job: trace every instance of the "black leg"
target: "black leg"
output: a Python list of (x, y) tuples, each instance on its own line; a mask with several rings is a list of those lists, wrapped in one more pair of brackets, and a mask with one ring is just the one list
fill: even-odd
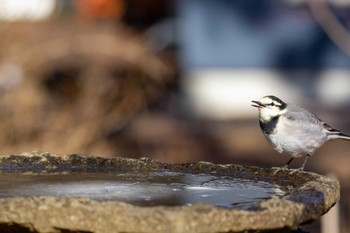
[(291, 158), (286, 164), (287, 166), (292, 162), (294, 158)]
[(288, 169), (288, 165), (291, 163), (294, 158), (291, 158), (285, 165), (280, 168)]

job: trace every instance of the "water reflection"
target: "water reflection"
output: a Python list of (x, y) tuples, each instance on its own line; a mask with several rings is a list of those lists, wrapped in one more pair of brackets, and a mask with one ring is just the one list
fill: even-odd
[(99, 200), (116, 200), (142, 206), (147, 206), (166, 205), (170, 206), (183, 205), (191, 205), (197, 203), (205, 203), (227, 208), (237, 207), (247, 209), (251, 207), (259, 201), (284, 194), (284, 191), (277, 185), (261, 181), (254, 181), (226, 176), (216, 176), (208, 174), (190, 174), (177, 172), (163, 171), (155, 171), (151, 172), (123, 173), (101, 173), (65, 174), (5, 173), (0, 175), (0, 197), (5, 198), (17, 196), (30, 196), (39, 195), (62, 196), (76, 196), (87, 197)]

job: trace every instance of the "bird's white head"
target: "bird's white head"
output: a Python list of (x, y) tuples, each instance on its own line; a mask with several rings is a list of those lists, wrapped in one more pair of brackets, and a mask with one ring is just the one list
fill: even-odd
[(274, 96), (271, 95), (262, 97), (259, 101), (251, 101), (253, 102), (252, 106), (256, 107), (259, 109), (260, 119), (264, 121), (268, 121), (273, 118), (281, 115), (285, 113), (286, 111), (287, 104), (280, 99)]

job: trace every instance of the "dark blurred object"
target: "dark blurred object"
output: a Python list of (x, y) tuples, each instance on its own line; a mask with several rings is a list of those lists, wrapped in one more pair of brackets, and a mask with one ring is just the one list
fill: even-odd
[(126, 8), (125, 14), (123, 20), (127, 25), (135, 27), (141, 29), (145, 29), (158, 22), (170, 15), (172, 9), (170, 6), (172, 1), (166, 0), (125, 0)]
[(79, 93), (79, 76), (81, 72), (78, 68), (73, 66), (72, 67), (66, 66), (68, 67), (58, 67), (51, 70), (47, 73), (43, 81), (43, 84), (47, 90), (51, 95), (53, 99), (60, 100), (72, 101), (77, 98), (77, 94)]

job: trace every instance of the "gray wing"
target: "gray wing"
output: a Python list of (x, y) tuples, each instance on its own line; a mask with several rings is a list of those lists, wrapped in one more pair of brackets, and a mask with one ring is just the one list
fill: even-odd
[(303, 125), (304, 129), (310, 129), (314, 127), (312, 126), (320, 126), (323, 130), (329, 137), (329, 139), (333, 139), (340, 138), (350, 140), (350, 136), (342, 133), (340, 131), (333, 128), (329, 125), (324, 122), (320, 119), (313, 113), (300, 106), (293, 104), (289, 104), (286, 112), (285, 117), (292, 121), (298, 121), (299, 126)]
[(315, 114), (300, 106), (295, 104), (288, 104), (287, 111), (284, 116), (290, 120), (293, 121), (297, 121), (302, 124), (309, 125), (309, 124), (316, 125), (322, 125), (322, 127), (325, 123), (318, 118)]

